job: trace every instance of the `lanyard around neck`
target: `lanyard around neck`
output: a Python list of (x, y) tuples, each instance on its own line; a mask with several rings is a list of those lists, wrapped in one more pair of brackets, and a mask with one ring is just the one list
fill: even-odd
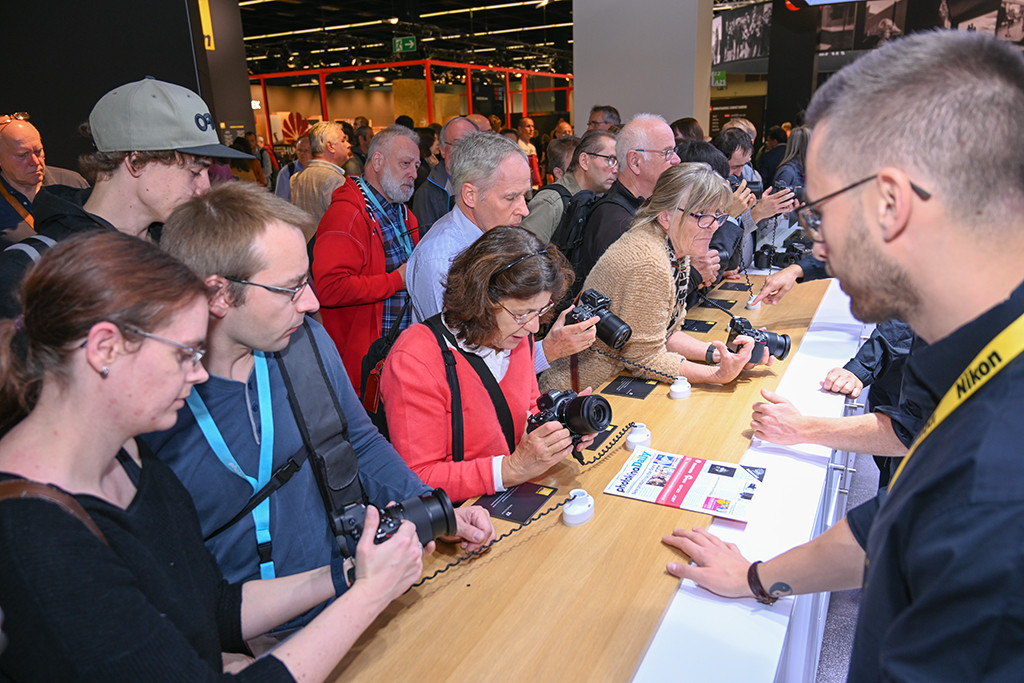
[[(231, 472), (249, 483), (255, 494), (268, 483), (272, 474), (274, 437), (274, 429), (268, 365), (266, 355), (254, 350), (254, 361), (260, 417), (260, 453), (257, 479), (247, 475), (235, 459), (198, 391), (194, 389), (186, 400), (196, 419), (198, 425), (209, 445), (222, 464)], [(271, 541), (269, 518), (270, 499), (266, 498), (252, 510), (258, 545), (268, 549)], [(273, 561), (269, 559), (269, 549), (265, 562), (261, 556), (260, 569), (262, 578), (275, 578)]]
[(399, 225), (397, 226), (393, 223), (373, 191), (360, 175), (355, 178), (364, 196), (372, 205), (378, 214), (391, 226), (397, 240), (402, 247), (407, 258), (410, 256), (413, 248), (405, 222), (403, 212), (400, 206), (398, 211), (399, 217)]
[(1024, 350), (1024, 315), (1021, 315), (989, 342), (971, 362), (942, 398), (920, 433), (912, 444), (889, 483), (890, 492), (898, 479), (907, 463), (923, 441), (930, 435), (939, 424), (957, 409)]

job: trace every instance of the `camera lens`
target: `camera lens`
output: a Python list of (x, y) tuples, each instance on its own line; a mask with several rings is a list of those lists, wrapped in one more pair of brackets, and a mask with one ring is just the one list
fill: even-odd
[(603, 342), (613, 349), (620, 349), (629, 339), (631, 335), (631, 327), (620, 318), (607, 310), (604, 310), (597, 313), (601, 318), (596, 327), (597, 336)]
[(791, 337), (787, 334), (781, 334), (770, 332), (765, 332), (766, 337), (765, 342), (770, 354), (779, 360), (783, 360), (787, 357), (791, 347)]
[(569, 401), (565, 407), (562, 421), (573, 434), (588, 434), (602, 431), (610, 424), (612, 415), (611, 407), (607, 400), (600, 396), (594, 395), (578, 396)]
[(431, 541), (441, 536), (450, 536), (455, 534), (457, 527), (453, 506), (446, 492), (439, 488), (429, 494), (425, 494), (416, 498), (411, 498), (389, 507), (384, 510), (384, 514), (398, 520), (406, 519), (414, 523), (421, 545), (425, 545)]

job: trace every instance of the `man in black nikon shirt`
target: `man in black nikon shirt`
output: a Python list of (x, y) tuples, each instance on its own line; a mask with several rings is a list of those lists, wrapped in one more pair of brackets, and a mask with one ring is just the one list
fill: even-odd
[[(931, 346), (911, 354), (904, 382), (932, 399), (936, 407), (889, 486), (888, 493), (857, 508), (820, 537), (767, 562), (751, 563), (708, 533), (677, 530), (665, 541), (689, 554), (699, 566), (671, 562), (669, 572), (695, 580), (718, 594), (770, 602), (783, 595), (864, 587), (849, 674), (851, 680), (1018, 680), (1024, 663), (1024, 485), (1020, 446), (1024, 439), (1020, 409), (1024, 402), (1024, 271), (1020, 263), (1024, 240), (1019, 218), (1024, 204), (1024, 118), (1024, 59), (1017, 48), (977, 33), (942, 32), (916, 35), (890, 43), (836, 74), (816, 93), (807, 114), (814, 131), (808, 155), (807, 204), (799, 210), (802, 225), (824, 245), (829, 266), (851, 298), (852, 312), (863, 321), (903, 319)], [(950, 282), (953, 268), (975, 272), (969, 281)], [(922, 144), (929, 139), (949, 140), (949, 144)]]

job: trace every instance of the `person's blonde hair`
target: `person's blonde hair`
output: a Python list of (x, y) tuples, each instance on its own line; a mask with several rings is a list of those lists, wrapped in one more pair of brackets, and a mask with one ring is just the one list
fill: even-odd
[(659, 215), (663, 212), (669, 212), (679, 209), (689, 213), (708, 213), (721, 210), (730, 202), (731, 191), (727, 182), (706, 163), (698, 162), (676, 164), (669, 168), (660, 176), (650, 197), (641, 205), (631, 224), (631, 228), (657, 222)]

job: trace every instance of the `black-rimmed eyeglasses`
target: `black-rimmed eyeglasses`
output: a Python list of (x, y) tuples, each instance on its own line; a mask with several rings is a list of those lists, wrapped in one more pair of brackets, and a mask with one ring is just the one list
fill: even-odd
[[(877, 174), (873, 174), (846, 186), (821, 198), (804, 205), (796, 210), (798, 222), (812, 240), (818, 242), (823, 241), (822, 230), (822, 216), (816, 207), (827, 201), (877, 178)], [(931, 194), (910, 180), (910, 187), (921, 200), (930, 200)]]
[(272, 292), (285, 294), (289, 295), (292, 302), (296, 302), (300, 297), (303, 290), (309, 283), (309, 275), (298, 285), (292, 288), (269, 285), (231, 277), (223, 276), (225, 280), (239, 284), (259, 287)]
[(613, 155), (607, 155), (589, 152), (583, 152), (590, 156), (602, 158), (606, 160), (609, 167), (614, 168), (618, 167), (619, 163), (617, 157)]
[[(723, 226), (730, 216), (725, 213), (704, 213), (690, 212), (689, 215), (697, 220), (698, 227), (705, 229), (709, 229), (713, 227), (719, 227)], [(686, 211), (681, 207), (676, 207), (681, 211)]]

